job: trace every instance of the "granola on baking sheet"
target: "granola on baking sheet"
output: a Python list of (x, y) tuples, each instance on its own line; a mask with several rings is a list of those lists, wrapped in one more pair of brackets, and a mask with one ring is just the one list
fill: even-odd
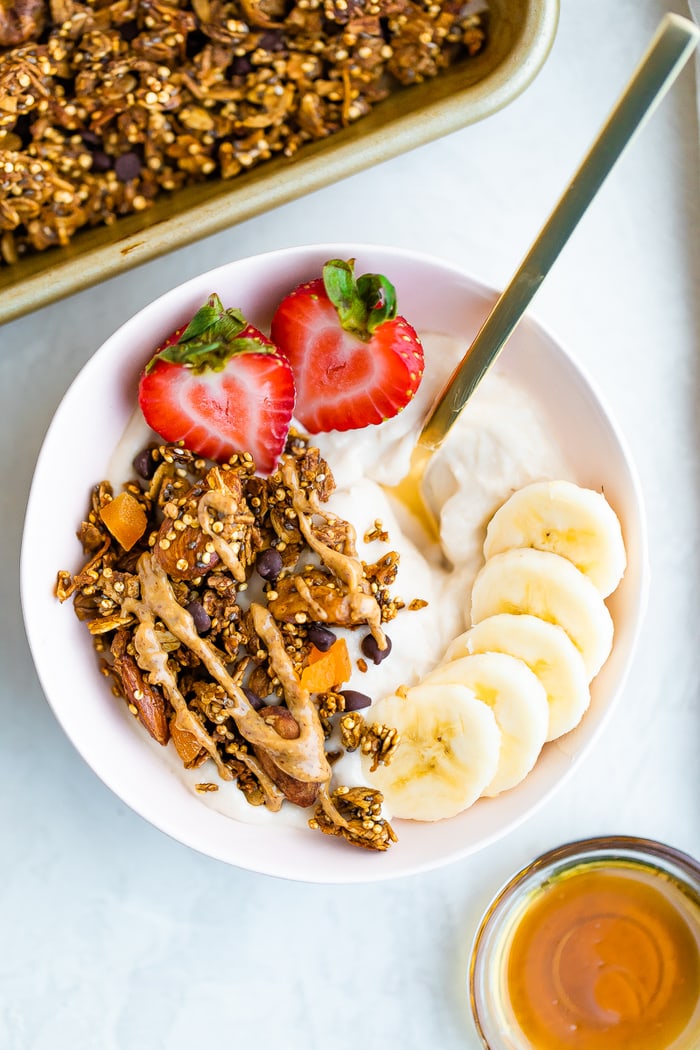
[[(335, 783), (333, 765), (341, 750), (360, 749), (378, 762), (389, 762), (396, 745), (395, 734), (381, 726), (367, 726), (356, 704), (359, 694), (342, 691), (348, 652), (344, 638), (333, 635), (332, 627), (363, 628), (381, 649), (388, 645), (383, 625), (398, 613), (390, 592), (398, 558), (385, 555), (373, 566), (358, 559), (353, 526), (322, 506), (335, 487), (330, 469), (315, 449), (293, 431), (278, 470), (268, 478), (257, 475), (250, 455), (236, 455), (226, 464), (211, 464), (180, 446), (166, 445), (145, 449), (135, 461), (139, 479), (128, 482), (117, 496), (106, 481), (94, 486), (89, 513), (78, 532), (87, 560), (78, 573), (59, 572), (56, 593), (61, 602), (72, 598), (77, 616), (85, 622), (113, 690), (160, 745), (173, 744), (186, 768), (197, 768), (211, 758), (221, 781), (235, 782), (249, 803), (279, 810), (284, 800), (311, 811), (309, 826), (368, 849), (385, 850), (396, 838), (381, 812), (382, 795), (373, 788)], [(195, 787), (200, 794), (218, 789), (208, 779)]]
[(320, 139), (359, 119), (396, 87), (426, 80), (463, 56), (479, 53), (486, 41), (487, 17), (484, 4), (454, 0), (157, 0), (0, 0), (0, 264), (12, 264), (27, 253), (67, 244), (80, 228), (113, 223), (119, 216), (145, 211), (158, 195), (216, 176), (228, 179), (275, 155), (292, 156), (304, 142)]

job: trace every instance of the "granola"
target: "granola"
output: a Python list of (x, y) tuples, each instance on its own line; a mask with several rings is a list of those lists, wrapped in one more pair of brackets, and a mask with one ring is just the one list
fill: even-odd
[(67, 244), (79, 229), (114, 222), (119, 216), (146, 211), (160, 194), (214, 177), (228, 179), (276, 155), (292, 157), (303, 143), (323, 138), (356, 121), (393, 90), (429, 79), (460, 58), (478, 53), (486, 42), (487, 16), (484, 4), (451, 0), (289, 0), (111, 0), (2, 0), (0, 7), (0, 264), (12, 264), (28, 253)]
[[(180, 446), (164, 445), (150, 448), (136, 459), (142, 478), (128, 482), (123, 491), (144, 513), (128, 515), (129, 537), (121, 542), (113, 508), (117, 499), (107, 481), (94, 486), (89, 512), (78, 533), (88, 560), (77, 573), (58, 572), (56, 592), (60, 602), (72, 598), (77, 616), (85, 622), (113, 690), (160, 745), (172, 743), (186, 768), (193, 769), (212, 759), (221, 781), (235, 782), (250, 804), (279, 810), (284, 801), (313, 811), (309, 826), (369, 849), (386, 850), (396, 837), (381, 813), (381, 795), (370, 788), (337, 783), (331, 772), (338, 748), (360, 748), (377, 763), (391, 761), (397, 735), (379, 726), (367, 727), (354, 707), (360, 694), (342, 694), (342, 677), (322, 692), (307, 685), (307, 674), (325, 657), (333, 675), (334, 650), (346, 648), (340, 637), (323, 653), (314, 646), (320, 628), (363, 628), (380, 650), (389, 647), (383, 624), (396, 613), (389, 589), (393, 577), (358, 559), (353, 527), (323, 506), (334, 487), (331, 470), (316, 450), (293, 433), (278, 470), (269, 477), (259, 477), (250, 455), (236, 455), (226, 464), (212, 464)], [(195, 789), (202, 793), (216, 790), (216, 785), (205, 779)]]

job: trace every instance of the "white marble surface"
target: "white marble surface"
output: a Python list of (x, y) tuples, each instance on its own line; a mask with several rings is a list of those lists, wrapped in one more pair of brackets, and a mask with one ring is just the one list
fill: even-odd
[(559, 35), (545, 69), (524, 96), (491, 119), (0, 329), (0, 490), (3, 510), (0, 752), (5, 785), (0, 795), (0, 1046), (5, 1050), (167, 1050), (210, 1045), (297, 1050), (412, 1047), (478, 1048), (465, 997), (465, 964), (478, 915), (503, 879), (538, 852), (575, 837), (608, 832), (647, 834), (700, 856), (700, 700), (697, 675), (700, 481), (699, 439), (700, 223), (695, 82), (691, 66), (617, 168), (538, 296), (534, 311), (586, 365), (617, 414), (638, 463), (648, 508), (652, 578), (650, 608), (633, 672), (606, 733), (561, 791), (520, 828), (478, 855), (431, 874), (356, 889), (298, 885), (241, 872), (192, 853), (141, 821), (98, 781), (64, 738), (41, 694), (24, 637), (18, 598), (18, 563), (24, 505), (42, 435), (65, 388), (99, 343), (129, 314), (168, 287), (220, 261), (280, 246), (322, 240), (364, 240), (422, 248), (501, 285), (507, 279), (592, 138), (663, 13), (685, 5), (651, 0), (564, 0)]

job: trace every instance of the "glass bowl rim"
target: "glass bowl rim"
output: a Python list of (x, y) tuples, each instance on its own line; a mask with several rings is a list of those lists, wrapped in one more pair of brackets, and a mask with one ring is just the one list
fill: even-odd
[(487, 938), (496, 936), (509, 906), (517, 902), (520, 894), (543, 885), (551, 873), (561, 864), (564, 870), (575, 865), (606, 861), (634, 860), (648, 863), (672, 875), (675, 881), (688, 889), (700, 908), (700, 862), (689, 854), (675, 847), (654, 839), (630, 835), (603, 835), (574, 840), (550, 849), (540, 854), (510, 877), (493, 896), (481, 918), (470, 951), (468, 974), (468, 992), (472, 1018), (478, 1035), (485, 1050), (500, 1050), (491, 1043), (481, 1023), (488, 1020), (488, 1005), (484, 995), (485, 986), (482, 982), (481, 954), (489, 949)]

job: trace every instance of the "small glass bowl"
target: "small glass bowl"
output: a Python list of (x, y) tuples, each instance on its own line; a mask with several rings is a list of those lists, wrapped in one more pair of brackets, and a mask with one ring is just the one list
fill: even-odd
[[(672, 902), (700, 943), (700, 864), (691, 857), (671, 847), (655, 841), (635, 837), (611, 836), (576, 841), (556, 848), (540, 856), (515, 875), (497, 894), (484, 915), (474, 940), (469, 967), (469, 991), (472, 1014), (479, 1035), (486, 1050), (540, 1050), (540, 1045), (530, 1040), (518, 1024), (508, 990), (508, 961), (514, 933), (528, 910), (554, 882), (560, 878), (598, 869), (617, 869), (620, 873), (633, 871), (646, 880), (671, 890), (676, 900)], [(696, 1050), (700, 1045), (700, 985), (695, 988), (696, 1007), (682, 1031), (665, 1043), (655, 1046), (654, 1050)]]

